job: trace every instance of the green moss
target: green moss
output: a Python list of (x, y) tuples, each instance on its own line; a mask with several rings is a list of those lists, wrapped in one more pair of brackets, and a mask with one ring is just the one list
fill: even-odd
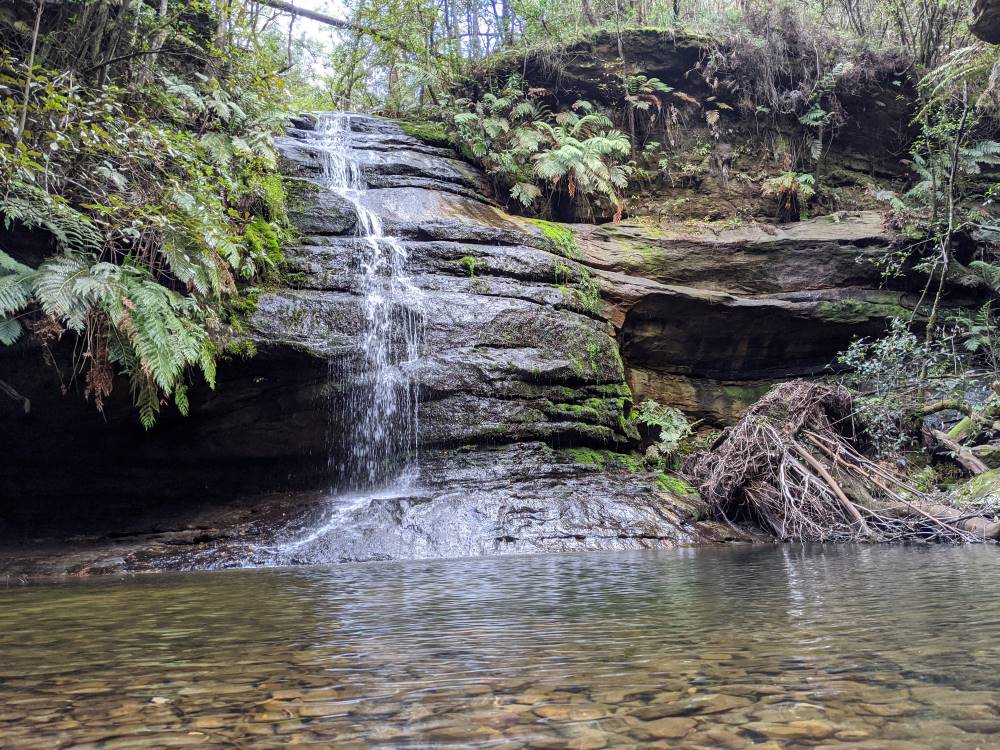
[(454, 145), (451, 137), (442, 123), (431, 121), (396, 120), (397, 123), (406, 134), (431, 146), (449, 148)]
[(238, 357), (244, 359), (248, 359), (257, 355), (257, 349), (255, 343), (252, 339), (246, 338), (241, 338), (237, 339), (231, 339), (224, 344), (223, 353), (231, 357)]
[(457, 264), (466, 271), (470, 279), (475, 279), (476, 277), (477, 268), (481, 265), (482, 261), (474, 256), (464, 256), (457, 261)]
[(580, 326), (574, 332), (572, 337), (568, 342), (569, 356), (573, 370), (581, 377), (611, 380), (623, 380), (623, 367), (618, 349), (613, 340), (605, 333), (588, 326)]
[(567, 304), (596, 316), (600, 315), (602, 307), (602, 300), (599, 289), (596, 284), (591, 283), (588, 275), (587, 279), (588, 283), (580, 288), (571, 287), (564, 284), (559, 284), (555, 287), (562, 295), (564, 300)]
[(832, 323), (855, 324), (867, 322), (874, 319), (908, 318), (911, 311), (900, 305), (895, 298), (887, 296), (882, 300), (864, 300), (852, 299), (833, 301), (820, 303), (816, 309), (816, 315), (823, 320)]
[(618, 397), (630, 400), (633, 395), (629, 386), (623, 382), (619, 384), (606, 384), (595, 386), (593, 390), (597, 393), (604, 396)]
[(969, 504), (989, 498), (994, 499), (1000, 496), (1000, 469), (992, 469), (970, 479), (957, 488), (952, 497), (961, 504)]
[(282, 223), (287, 222), (287, 195), (285, 190), (283, 177), (277, 173), (262, 178), (260, 185), (261, 198), (267, 213), (268, 219)]
[(593, 337), (587, 341), (586, 348), (587, 360), (591, 370), (594, 372), (598, 372), (600, 365), (600, 355), (603, 353), (601, 343)]
[(556, 418), (567, 418), (577, 421), (584, 421), (609, 427), (620, 427), (623, 418), (625, 407), (625, 400), (621, 398), (608, 398), (590, 397), (581, 402), (569, 402), (549, 403), (547, 409), (550, 416)]
[(922, 492), (930, 492), (937, 489), (938, 477), (937, 473), (932, 465), (927, 465), (922, 469), (911, 477), (911, 482), (916, 488)]
[(540, 219), (529, 219), (530, 222), (540, 229), (542, 233), (547, 240), (551, 251), (566, 258), (575, 259), (582, 259), (582, 253), (577, 243), (572, 229), (566, 225)]
[(269, 222), (262, 217), (258, 216), (245, 227), (244, 238), (252, 259), (265, 260), (276, 267), (284, 263), (285, 257), (280, 245), (278, 230)]
[(588, 272), (583, 272), (587, 275), (581, 282), (581, 288), (575, 291), (578, 302), (583, 309), (595, 316), (601, 312), (602, 304), (602, 300), (599, 287)]
[(249, 287), (242, 290), (242, 295), (228, 298), (224, 311), (224, 319), (236, 334), (243, 335), (247, 333), (247, 324), (256, 311), (259, 297), (262, 291), (259, 287)]
[(682, 497), (699, 497), (698, 491), (686, 481), (677, 476), (660, 473), (656, 479), (657, 485), (664, 491)]
[(623, 470), (632, 473), (643, 473), (645, 468), (642, 458), (633, 454), (618, 453), (613, 451), (581, 447), (577, 448), (562, 449), (560, 452), (568, 457), (575, 463), (590, 466), (595, 466), (603, 470)]

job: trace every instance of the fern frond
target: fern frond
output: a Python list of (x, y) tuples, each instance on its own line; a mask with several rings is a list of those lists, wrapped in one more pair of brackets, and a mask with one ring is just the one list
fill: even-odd
[(34, 271), (28, 266), (21, 263), (0, 249), (0, 275), (13, 274), (26, 275)]
[(84, 330), (85, 318), (92, 302), (86, 295), (81, 295), (77, 288), (77, 282), (88, 275), (96, 259), (92, 256), (75, 253), (67, 253), (48, 259), (42, 263), (32, 277), (32, 289), (36, 300), (46, 314), (60, 321), (69, 329), (79, 333)]
[(0, 211), (8, 228), (16, 221), (29, 229), (38, 228), (48, 232), (54, 237), (60, 249), (66, 252), (86, 252), (99, 253), (103, 244), (103, 236), (88, 218), (40, 188), (22, 184), (5, 197), (0, 196)]
[(32, 298), (30, 285), (19, 275), (11, 274), (4, 276), (0, 276), (0, 317), (5, 317), (19, 312), (30, 303)]
[(19, 338), (23, 330), (19, 321), (12, 318), (0, 318), (0, 345), (4, 345), (8, 346), (14, 344)]
[(970, 262), (969, 267), (990, 289), (997, 293), (1000, 293), (1000, 267), (979, 260)]

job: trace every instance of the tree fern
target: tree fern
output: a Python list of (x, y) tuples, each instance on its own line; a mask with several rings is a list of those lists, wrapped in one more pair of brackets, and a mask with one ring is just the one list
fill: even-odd
[(960, 150), (960, 168), (967, 174), (981, 174), (981, 165), (994, 166), (1000, 165), (1000, 143), (990, 140), (982, 140)]
[(9, 255), (0, 249), (0, 276), (8, 274), (16, 274), (25, 275), (32, 272), (32, 269)]
[(0, 319), (18, 313), (31, 302), (31, 291), (30, 280), (24, 276), (17, 274), (8, 274), (0, 277)]

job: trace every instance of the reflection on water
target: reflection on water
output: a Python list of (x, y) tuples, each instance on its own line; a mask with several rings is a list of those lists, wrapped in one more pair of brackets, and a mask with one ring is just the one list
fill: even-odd
[(317, 568), (217, 572), (0, 590), (0, 747), (283, 747), (296, 743), (335, 747), (471, 747), (595, 748), (612, 747), (843, 747), (883, 749), (1000, 747), (1000, 553), (994, 548), (938, 548), (930, 549), (763, 547), (376, 564)]

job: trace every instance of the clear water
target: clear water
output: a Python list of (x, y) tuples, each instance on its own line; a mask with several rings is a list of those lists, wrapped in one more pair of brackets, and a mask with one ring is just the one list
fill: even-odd
[(0, 589), (0, 748), (275, 747), (314, 743), (318, 747), (709, 748), (837, 746), (889, 750), (1000, 747), (1000, 554), (996, 548), (803, 548), (789, 546), (482, 559), (185, 574)]
[(386, 235), (381, 217), (366, 205), (367, 182), (355, 153), (350, 113), (323, 114), (317, 127), (309, 136), (322, 155), (324, 185), (348, 201), (357, 213), (357, 260), (354, 292), (358, 295), (363, 328), (360, 333), (362, 358), (348, 373), (337, 372), (338, 365), (331, 363), (331, 382), (345, 380), (351, 386), (346, 400), (332, 399), (333, 408), (346, 412), (331, 415), (331, 423), (347, 426), (349, 433), (336, 442), (349, 448), (346, 452), (330, 451), (330, 469), (340, 487), (373, 488), (390, 482), (413, 461), (417, 450), (419, 405), (417, 388), (409, 375), (409, 367), (420, 357), (423, 339), (423, 315), (421, 295), (407, 271), (407, 251), (400, 239)]

